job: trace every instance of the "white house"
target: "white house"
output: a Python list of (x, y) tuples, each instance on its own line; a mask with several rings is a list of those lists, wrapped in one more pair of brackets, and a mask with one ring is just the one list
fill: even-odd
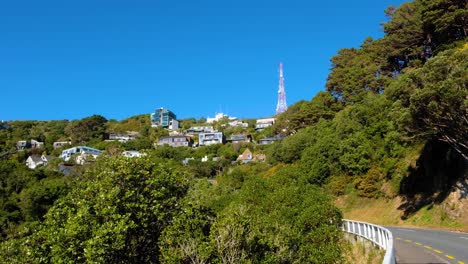
[(223, 144), (225, 141), (225, 137), (223, 133), (221, 132), (215, 132), (213, 133), (200, 133), (199, 136), (199, 146), (208, 145), (219, 144)]
[(58, 157), (66, 161), (68, 161), (72, 156), (73, 155), (77, 155), (76, 160), (77, 164), (82, 164), (87, 160), (89, 160), (92, 156), (92, 158), (96, 158), (103, 153), (102, 152), (102, 151), (90, 147), (84, 146), (79, 146), (71, 148), (62, 151), (62, 154)]
[(56, 149), (60, 148), (66, 145), (71, 145), (72, 142), (70, 141), (55, 141), (57, 142), (53, 142), (53, 148)]
[(135, 157), (139, 157), (146, 156), (146, 153), (142, 153), (138, 151), (134, 150), (129, 150), (131, 151), (126, 151), (122, 152), (122, 154), (120, 155), (131, 158)]
[(26, 161), (26, 166), (31, 169), (34, 169), (38, 167), (38, 166), (45, 165), (50, 161), (51, 157), (46, 155), (38, 156), (40, 155), (32, 155), (28, 157)]
[(256, 124), (255, 130), (260, 131), (268, 127), (273, 125), (275, 122), (275, 118), (264, 118), (262, 119), (257, 119)]
[(137, 137), (133, 134), (124, 134), (114, 133), (110, 133), (109, 136), (109, 140), (116, 140), (120, 142), (126, 142), (130, 140), (133, 140)]
[(207, 121), (205, 122), (209, 123), (213, 123), (221, 120), (224, 118), (226, 118), (230, 121), (236, 120), (238, 118), (234, 117), (230, 117), (227, 115), (223, 113), (217, 113), (214, 118), (207, 117)]
[(36, 141), (38, 140), (31, 139), (31, 147), (34, 148), (41, 148), (44, 144), (44, 142)]

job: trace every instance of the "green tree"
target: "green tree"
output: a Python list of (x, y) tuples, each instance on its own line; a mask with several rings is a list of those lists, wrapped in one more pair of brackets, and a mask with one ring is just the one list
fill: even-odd
[(174, 215), (180, 209), (179, 200), (186, 194), (188, 187), (188, 179), (181, 170), (177, 169), (174, 164), (160, 160), (156, 160), (146, 157), (135, 159), (129, 159), (122, 157), (111, 157), (101, 159), (92, 170), (88, 172), (84, 182), (76, 188), (65, 198), (58, 201), (47, 213), (43, 226), (29, 238), (24, 252), (30, 252), (31, 261), (40, 263), (61, 262), (82, 263), (86, 262), (111, 263), (159, 263), (160, 254), (158, 239), (166, 226), (171, 223)]
[(457, 40), (464, 39), (468, 33), (468, 3), (463, 0), (421, 0), (421, 10), (423, 26), (428, 36), (428, 40), (432, 47), (439, 47), (454, 41)]
[(87, 117), (80, 120), (72, 121), (74, 122), (69, 123), (65, 129), (66, 134), (69, 136), (73, 144), (83, 144), (88, 142), (93, 139), (97, 141), (102, 141), (105, 137), (105, 131), (106, 127), (105, 127), (107, 120), (103, 116), (97, 115), (92, 115), (94, 116)]
[(422, 68), (411, 71), (394, 83), (388, 93), (388, 97), (396, 102), (400, 107), (401, 115), (400, 120), (411, 136), (429, 139), (434, 137), (449, 144), (459, 153), (468, 160), (468, 147), (466, 143), (468, 142), (468, 116), (467, 112), (468, 102), (468, 90), (466, 89), (468, 81), (468, 44), (463, 47), (445, 51), (427, 62)]

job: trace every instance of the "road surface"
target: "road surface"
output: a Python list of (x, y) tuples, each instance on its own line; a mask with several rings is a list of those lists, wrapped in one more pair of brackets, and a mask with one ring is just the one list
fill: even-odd
[(452, 232), (435, 230), (393, 227), (385, 227), (392, 232), (394, 239), (397, 258), (397, 263), (399, 264), (408, 263), (406, 264), (441, 263), (468, 264), (468, 234), (464, 233)]

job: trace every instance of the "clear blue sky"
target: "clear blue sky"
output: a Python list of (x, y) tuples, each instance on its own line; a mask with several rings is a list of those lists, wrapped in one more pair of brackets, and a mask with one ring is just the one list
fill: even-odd
[(278, 77), (278, 63), (283, 62), (288, 106), (300, 100), (309, 100), (318, 92), (323, 90), (330, 67), (330, 59), (341, 48), (358, 47), (366, 37), (381, 38), (383, 34), (379, 23), (386, 21), (384, 10), (390, 5), (399, 6), (404, 0), (343, 0), (327, 1), (293, 0), (286, 1), (268, 0), (263, 1), (251, 0), (165, 0), (129, 1), (103, 0), (57, 1), (16, 0), (0, 2), (0, 120), (33, 120), (80, 119), (97, 113), (109, 119), (121, 120), (134, 115), (149, 113), (160, 106), (174, 111), (179, 119), (191, 117), (212, 117), (219, 111), (241, 118), (267, 117), (274, 114), (277, 101)]

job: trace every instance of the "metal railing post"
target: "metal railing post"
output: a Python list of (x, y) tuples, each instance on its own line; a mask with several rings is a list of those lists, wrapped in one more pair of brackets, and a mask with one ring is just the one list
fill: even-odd
[(381, 248), (386, 251), (382, 264), (396, 264), (396, 258), (392, 233), (387, 229), (383, 227), (369, 223), (350, 220), (343, 219), (342, 229), (344, 232), (351, 233), (364, 238), (372, 242)]

